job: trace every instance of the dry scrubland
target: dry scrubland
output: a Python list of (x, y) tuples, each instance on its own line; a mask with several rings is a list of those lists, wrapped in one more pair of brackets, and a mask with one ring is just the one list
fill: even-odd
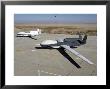
[(68, 34), (73, 35), (79, 33), (77, 32), (86, 33), (88, 35), (92, 36), (96, 36), (97, 34), (97, 24), (15, 24), (15, 28), (16, 28), (20, 31), (27, 31), (31, 30), (35, 28), (36, 29), (37, 28), (42, 29), (42, 33), (49, 33), (52, 34), (50, 33), (55, 34)]

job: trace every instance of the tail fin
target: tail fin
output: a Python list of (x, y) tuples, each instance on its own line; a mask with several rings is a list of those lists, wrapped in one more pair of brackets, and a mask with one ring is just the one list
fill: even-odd
[(84, 45), (85, 44), (87, 39), (87, 35), (85, 35), (82, 41), (83, 41)]
[(82, 35), (80, 34), (79, 34), (79, 39), (83, 40), (82, 39)]
[(79, 39), (82, 40), (82, 36), (80, 32), (76, 33), (79, 35)]

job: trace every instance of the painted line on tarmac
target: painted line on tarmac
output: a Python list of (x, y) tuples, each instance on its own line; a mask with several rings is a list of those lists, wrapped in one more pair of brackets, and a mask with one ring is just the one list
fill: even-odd
[(38, 76), (40, 76), (40, 70), (38, 70)]
[(33, 52), (37, 50), (31, 50)]
[(62, 76), (63, 75), (59, 75), (57, 74), (48, 72), (41, 70), (39, 70), (40, 72), (52, 75), (58, 76)]

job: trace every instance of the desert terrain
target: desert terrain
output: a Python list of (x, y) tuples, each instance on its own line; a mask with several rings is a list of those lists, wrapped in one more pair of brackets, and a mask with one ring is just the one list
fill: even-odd
[(86, 34), (94, 36), (95, 35), (96, 37), (97, 33), (97, 25), (95, 24), (15, 24), (15, 27), (22, 31), (27, 31), (37, 29), (37, 28), (42, 29), (42, 33), (48, 33), (52, 34), (50, 33), (55, 34), (66, 34), (75, 35), (79, 32), (82, 33), (86, 33)]

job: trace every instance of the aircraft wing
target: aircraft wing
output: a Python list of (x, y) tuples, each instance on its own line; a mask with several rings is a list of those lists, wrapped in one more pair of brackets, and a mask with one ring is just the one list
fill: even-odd
[(70, 46), (65, 45), (61, 45), (61, 47), (62, 47), (73, 53), (77, 56), (82, 59), (86, 62), (90, 64), (95, 64), (89, 60), (74, 50), (69, 47)]

